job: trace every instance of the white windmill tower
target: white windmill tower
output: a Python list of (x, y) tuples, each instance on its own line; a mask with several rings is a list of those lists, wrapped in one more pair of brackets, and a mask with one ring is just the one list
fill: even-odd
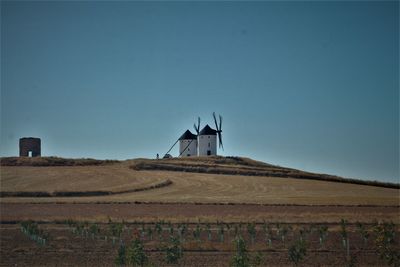
[(196, 135), (192, 133), (188, 130), (187, 129), (178, 140), (179, 140), (179, 156), (182, 157), (197, 156), (197, 135)]
[(216, 128), (216, 130), (211, 128), (208, 124), (198, 133), (198, 155), (200, 156), (204, 156), (217, 155), (217, 136), (218, 134), (219, 144), (219, 148), (223, 148), (222, 137), (221, 132), (222, 134), (222, 117), (223, 116), (219, 115), (219, 127), (218, 125), (216, 117), (214, 111), (213, 116)]

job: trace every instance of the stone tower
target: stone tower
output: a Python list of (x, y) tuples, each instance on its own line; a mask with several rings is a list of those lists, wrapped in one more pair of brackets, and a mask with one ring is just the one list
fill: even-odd
[(30, 156), (29, 153), (31, 153), (31, 156), (34, 157), (41, 156), (41, 139), (39, 138), (29, 137), (19, 138), (19, 154), (21, 158), (22, 156), (26, 157)]

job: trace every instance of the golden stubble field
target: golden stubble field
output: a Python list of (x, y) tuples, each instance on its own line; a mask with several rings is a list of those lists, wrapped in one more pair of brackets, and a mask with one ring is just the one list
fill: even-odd
[(104, 196), (84, 197), (62, 197), (26, 198), (2, 197), (2, 202), (110, 202), (165, 202), (174, 203), (178, 202), (189, 203), (240, 203), (273, 204), (320, 205), (399, 205), (400, 196), (400, 190), (396, 189), (354, 184), (291, 178), (214, 174), (154, 170), (138, 171), (129, 167), (136, 161), (132, 160), (101, 166), (60, 166), (42, 167), (20, 166), (2, 166), (0, 170), (1, 178), (1, 191), (44, 191), (48, 192), (61, 191), (86, 191), (103, 190), (118, 191), (149, 186), (168, 180), (173, 181), (170, 186), (137, 192)]
[(163, 181), (161, 177), (140, 176), (129, 168), (125, 163), (96, 166), (45, 166), (41, 167), (23, 166), (2, 166), (0, 170), (1, 180), (1, 191), (44, 191), (48, 192), (61, 191), (91, 191), (100, 190), (119, 191), (134, 188), (143, 187)]

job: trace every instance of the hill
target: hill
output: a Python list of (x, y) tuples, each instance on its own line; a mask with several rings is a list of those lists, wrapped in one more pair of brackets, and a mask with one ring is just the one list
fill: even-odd
[[(328, 175), (312, 173), (273, 165), (245, 158), (233, 157), (206, 157), (204, 158), (180, 158), (156, 160), (138, 159), (123, 161), (100, 161), (83, 159), (37, 158), (5, 158), (1, 159), (1, 178), (2, 202), (147, 202), (210, 203), (238, 203), (328, 205), (399, 205), (399, 185), (349, 179)], [(61, 161), (66, 161), (66, 166), (58, 165)], [(41, 191), (42, 195), (36, 193)]]
[(306, 179), (346, 183), (375, 186), (400, 189), (400, 185), (398, 184), (348, 178), (325, 174), (307, 172), (291, 168), (283, 167), (253, 160), (248, 158), (238, 157), (226, 157), (215, 156), (211, 157), (181, 158), (177, 158), (158, 160), (136, 160), (131, 167), (136, 170), (158, 170), (186, 172), (234, 175), (259, 176)]

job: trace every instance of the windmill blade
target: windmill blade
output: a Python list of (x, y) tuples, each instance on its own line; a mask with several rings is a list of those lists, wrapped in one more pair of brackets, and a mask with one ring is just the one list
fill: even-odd
[(200, 130), (200, 124), (201, 120), (199, 116), (198, 118), (198, 122), (197, 129), (197, 134), (199, 134)]
[(201, 121), (200, 117), (198, 117), (198, 132), (200, 129), (200, 121)]
[(200, 117), (198, 117), (198, 123), (196, 127), (196, 124), (193, 125), (195, 130), (198, 136), (200, 129)]
[(223, 119), (221, 115), (219, 115), (219, 122), (220, 120), (219, 127), (219, 131), (222, 131), (222, 119)]
[(216, 128), (217, 128), (217, 131), (219, 131), (216, 117), (215, 112), (213, 112), (213, 116)]
[(219, 148), (225, 149), (223, 147), (222, 139), (222, 136), (221, 131), (218, 132), (219, 144)]

